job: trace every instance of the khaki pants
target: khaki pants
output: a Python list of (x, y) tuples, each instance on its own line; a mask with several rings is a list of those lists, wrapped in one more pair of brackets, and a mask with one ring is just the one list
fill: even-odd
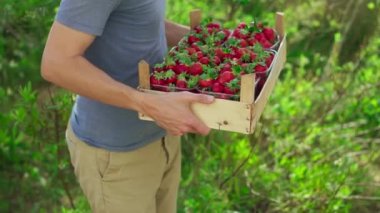
[(176, 213), (176, 201), (180, 178), (181, 162), (180, 137), (168, 136), (136, 150), (127, 152), (112, 152), (102, 149), (90, 146), (77, 138), (69, 126), (66, 132), (66, 137), (72, 163), (74, 167), (76, 176), (84, 193), (90, 204), (92, 211), (96, 213)]

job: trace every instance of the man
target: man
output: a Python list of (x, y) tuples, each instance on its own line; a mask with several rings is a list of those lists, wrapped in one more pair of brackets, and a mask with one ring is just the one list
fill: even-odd
[[(188, 32), (188, 28), (164, 20), (165, 8), (165, 0), (62, 0), (56, 19), (52, 26), (43, 55), (41, 69), (42, 76), (47, 80), (79, 95), (73, 108), (66, 135), (72, 163), (79, 182), (91, 206), (93, 212), (161, 212), (165, 213), (176, 212), (176, 200), (180, 174), (180, 151), (179, 136), (189, 132), (206, 135), (211, 130), (192, 113), (190, 106), (193, 102), (208, 104), (213, 101), (213, 97), (184, 92), (159, 95), (145, 94), (134, 89), (138, 85), (137, 63), (144, 58), (152, 67), (156, 62), (161, 62), (167, 50), (166, 44), (174, 45)], [(155, 123), (138, 120), (137, 112), (141, 112), (153, 118)]]

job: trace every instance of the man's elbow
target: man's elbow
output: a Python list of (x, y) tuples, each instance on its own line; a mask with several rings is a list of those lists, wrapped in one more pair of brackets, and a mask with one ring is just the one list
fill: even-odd
[(43, 79), (50, 82), (54, 83), (55, 81), (56, 75), (55, 70), (56, 66), (54, 64), (53, 60), (46, 56), (43, 56), (41, 64), (40, 72)]

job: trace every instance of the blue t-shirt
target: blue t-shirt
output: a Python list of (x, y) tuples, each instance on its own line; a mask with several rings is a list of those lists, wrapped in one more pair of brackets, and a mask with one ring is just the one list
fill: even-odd
[[(105, 72), (114, 79), (134, 88), (138, 87), (138, 62), (144, 58), (151, 66), (162, 61), (167, 50), (164, 25), (165, 0), (62, 0), (55, 20), (60, 23), (71, 28), (97, 36), (85, 53), (85, 58)], [(75, 134), (82, 140), (91, 145), (113, 151), (127, 151), (139, 148), (165, 135), (165, 131), (152, 122), (139, 120), (137, 112), (108, 105), (79, 95), (71, 113), (70, 123)]]

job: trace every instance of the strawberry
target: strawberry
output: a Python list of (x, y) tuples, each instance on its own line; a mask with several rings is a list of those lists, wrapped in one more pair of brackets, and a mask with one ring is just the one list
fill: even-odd
[(225, 35), (224, 41), (227, 40), (231, 33), (228, 29), (224, 29), (223, 32)]
[(231, 65), (232, 64), (226, 63), (224, 64), (222, 64), (222, 66), (220, 70), (220, 73), (222, 73), (227, 71), (232, 72)]
[(203, 74), (200, 75), (200, 78), (198, 84), (201, 88), (209, 88), (213, 85), (214, 81), (218, 76), (218, 72), (214, 69), (208, 66), (204, 66), (203, 68), (204, 70)]
[(239, 42), (240, 47), (244, 48), (248, 46), (248, 42), (244, 39), (240, 39), (240, 44)]
[(195, 32), (198, 33), (202, 32), (202, 27), (198, 25), (199, 26), (195, 26), (194, 29)]
[(214, 82), (212, 86), (212, 91), (216, 93), (222, 93), (224, 91), (224, 87), (223, 84), (222, 84), (218, 82)]
[(180, 74), (185, 72), (185, 73), (189, 71), (189, 67), (192, 62), (190, 57), (186, 52), (184, 53), (179, 53), (176, 55), (177, 61), (175, 66), (174, 69), (173, 69), (176, 74)]
[(204, 55), (203, 54), (201, 51), (199, 51), (195, 54), (197, 55), (197, 59), (200, 60), (202, 58), (203, 58)]
[(247, 29), (243, 28), (244, 29), (235, 29), (232, 34), (233, 37), (240, 39), (245, 39), (249, 38), (249, 31)]
[(154, 72), (160, 72), (164, 71), (164, 64), (156, 64), (154, 67)]
[(255, 53), (252, 51), (248, 49), (245, 49), (243, 54), (241, 58), (242, 61), (248, 63), (255, 61), (257, 57), (256, 53)]
[(273, 29), (266, 27), (264, 27), (263, 32), (263, 33), (268, 41), (272, 44), (274, 43), (276, 38), (275, 31)]
[(202, 31), (202, 27), (198, 25), (199, 26), (195, 26), (194, 29), (194, 31), (197, 33), (201, 33)]
[(205, 26), (208, 28), (220, 29), (221, 27), (219, 23), (211, 23), (213, 22), (209, 23)]
[(213, 63), (217, 66), (221, 63), (221, 59), (217, 56), (215, 55), (213, 58)]
[(199, 81), (199, 76), (190, 76), (190, 77), (187, 82), (187, 84), (188, 88), (192, 89), (196, 87)]
[(177, 80), (176, 85), (177, 88), (186, 89), (187, 88), (187, 84), (186, 80)]
[(186, 49), (187, 53), (188, 51), (188, 55), (192, 55), (196, 53), (196, 49), (189, 47), (187, 48)]
[(194, 49), (198, 52), (201, 50), (198, 45), (197, 43), (193, 43), (189, 46)]
[(272, 44), (267, 40), (263, 40), (265, 41), (260, 42), (263, 46), (264, 48), (268, 48), (267, 49), (272, 47)]
[(243, 63), (238, 64), (239, 62), (235, 63), (234, 63), (232, 67), (232, 72), (234, 75), (235, 76), (240, 76), (244, 74)]
[(255, 70), (255, 68), (256, 64), (254, 63), (244, 63), (242, 66), (243, 73), (245, 74), (249, 74), (254, 72)]
[(177, 77), (175, 73), (173, 70), (169, 70), (165, 72), (164, 73), (164, 77), (163, 77), (165, 80), (167, 84), (171, 84), (176, 82), (177, 78)]
[(250, 46), (254, 46), (257, 42), (257, 40), (253, 37), (251, 37), (247, 39), (248, 45)]
[(206, 56), (203, 57), (198, 61), (203, 64), (208, 65), (210, 61), (208, 57)]
[(184, 89), (187, 88), (188, 84), (187, 83), (187, 74), (185, 73), (180, 73), (182, 74), (178, 75), (176, 85), (177, 89), (178, 88)]
[(218, 79), (218, 82), (222, 84), (228, 83), (229, 82), (236, 77), (234, 75), (232, 72), (228, 71), (225, 71), (221, 73)]
[(227, 83), (225, 88), (224, 89), (224, 93), (234, 95), (238, 93), (240, 89), (240, 80), (238, 78), (234, 78), (234, 79)]
[(225, 55), (225, 54), (222, 48), (220, 47), (219, 47), (215, 49), (215, 55), (221, 59), (223, 59)]
[(270, 67), (274, 59), (274, 54), (272, 53), (266, 58), (265, 62), (267, 67)]
[(174, 67), (173, 71), (174, 70), (176, 74), (187, 73), (189, 71), (189, 67), (188, 66), (184, 64), (179, 63)]
[(266, 78), (267, 73), (266, 72), (268, 68), (269, 67), (264, 66), (260, 64), (257, 64), (255, 67), (255, 73), (257, 78)]
[(193, 35), (189, 35), (187, 39), (188, 44), (190, 44), (190, 45), (196, 42), (200, 41), (200, 39)]
[(200, 62), (197, 62), (195, 63), (191, 66), (189, 70), (189, 74), (194, 75), (198, 75), (202, 74), (203, 70), (202, 65)]
[(203, 76), (202, 74), (201, 77), (198, 83), (201, 88), (207, 88), (211, 87), (214, 81), (214, 80), (208, 77), (206, 76), (208, 75)]
[(153, 86), (157, 85), (159, 86), (166, 85), (166, 83), (164, 79), (164, 73), (162, 72), (154, 72), (150, 77), (150, 84)]
[(265, 34), (261, 33), (256, 33), (254, 36), (255, 39), (261, 43), (267, 40), (265, 36)]
[(237, 29), (242, 29), (247, 28), (247, 24), (244, 22), (242, 22), (238, 24)]
[(242, 58), (243, 54), (244, 54), (245, 50), (244, 48), (235, 48), (234, 52), (233, 50), (234, 54), (234, 58), (238, 59)]

